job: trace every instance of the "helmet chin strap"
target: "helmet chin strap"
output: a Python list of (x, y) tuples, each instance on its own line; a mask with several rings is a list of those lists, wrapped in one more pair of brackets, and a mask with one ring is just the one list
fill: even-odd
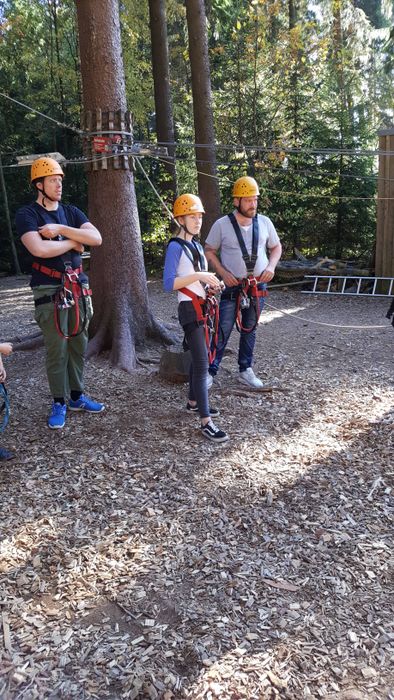
[(242, 215), (242, 213), (240, 209), (240, 208), (242, 197), (237, 198), (239, 199), (238, 205), (235, 205), (235, 209)]
[(44, 183), (42, 183), (42, 190), (40, 190), (37, 186), (38, 191), (42, 194), (42, 205), (45, 209), (46, 208), (45, 201), (45, 199), (47, 199), (53, 202), (57, 200), (50, 197), (45, 191)]
[(188, 230), (187, 226), (184, 224), (180, 224), (175, 218), (176, 223), (178, 227), (189, 235), (193, 237), (198, 237), (198, 233), (196, 234), (195, 234)]

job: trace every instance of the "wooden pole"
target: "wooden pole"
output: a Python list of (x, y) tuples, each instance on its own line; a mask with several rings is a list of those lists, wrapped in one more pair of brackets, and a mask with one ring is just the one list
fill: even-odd
[(378, 194), (377, 221), (376, 244), (376, 253), (375, 276), (381, 276), (394, 277), (394, 128), (379, 131), (379, 149), (382, 153), (379, 157)]
[(21, 270), (18, 257), (12, 230), (10, 214), (9, 210), (8, 199), (4, 176), (2, 163), (1, 152), (0, 155), (0, 178), (4, 201), (6, 217), (8, 233), (9, 235), (14, 264), (15, 272), (17, 275), (21, 275)]

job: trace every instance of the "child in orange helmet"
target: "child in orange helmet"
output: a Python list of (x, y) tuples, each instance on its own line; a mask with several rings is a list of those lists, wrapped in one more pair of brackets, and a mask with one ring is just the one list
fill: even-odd
[(201, 245), (198, 241), (204, 210), (201, 200), (195, 195), (186, 193), (176, 198), (173, 208), (173, 215), (179, 227), (179, 234), (170, 240), (166, 254), (163, 277), (163, 284), (165, 291), (178, 291), (178, 317), (185, 334), (185, 340), (190, 351), (192, 360), (190, 369), (188, 401), (186, 410), (192, 413), (199, 413), (201, 422), (201, 434), (212, 442), (221, 443), (228, 440), (227, 434), (213, 423), (212, 418), (219, 415), (219, 410), (209, 407), (207, 382), (208, 376), (208, 349), (205, 328), (199, 309), (204, 307), (208, 290), (219, 291), (221, 283), (215, 274), (208, 272), (207, 262)]

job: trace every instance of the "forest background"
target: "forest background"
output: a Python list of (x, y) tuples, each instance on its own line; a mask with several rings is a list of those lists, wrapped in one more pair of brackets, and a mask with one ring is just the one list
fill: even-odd
[[(231, 204), (231, 182), (242, 173), (255, 176), (261, 187), (261, 207), (273, 220), (290, 256), (295, 246), (308, 255), (318, 254), (351, 259), (371, 259), (376, 230), (377, 157), (376, 152), (378, 130), (393, 125), (394, 3), (390, 0), (210, 0), (205, 3), (216, 149), (217, 171), (224, 212)], [(82, 104), (81, 76), (74, 0), (5, 0), (0, 3), (0, 148), (11, 219), (18, 207), (32, 199), (26, 168), (13, 168), (19, 155), (57, 151), (73, 162), (83, 154), (79, 133)], [(174, 153), (179, 191), (197, 191), (191, 73), (185, 3), (166, 0), (170, 80), (174, 127)], [(157, 143), (148, 2), (120, 1), (123, 53), (128, 103), (133, 115), (134, 141)], [(170, 226), (162, 204), (144, 176), (136, 170), (136, 192), (147, 273), (159, 270)], [(87, 210), (87, 182), (82, 162), (68, 164), (65, 199)], [(0, 198), (0, 271), (13, 272), (13, 259), (7, 224), (4, 196)], [(154, 186), (169, 204), (168, 172), (157, 157), (144, 158), (144, 166)], [(6, 95), (50, 117), (52, 122), (7, 99)], [(28, 258), (17, 241), (22, 270), (28, 271)], [(112, 217), (116, 220), (116, 201)]]

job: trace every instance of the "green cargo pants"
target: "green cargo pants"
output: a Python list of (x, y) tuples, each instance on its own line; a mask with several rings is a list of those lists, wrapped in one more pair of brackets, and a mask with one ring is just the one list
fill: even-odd
[[(71, 391), (78, 391), (83, 392), (83, 375), (85, 355), (88, 339), (88, 326), (93, 314), (92, 302), (90, 295), (83, 298), (86, 304), (87, 322), (84, 331), (75, 337), (67, 339), (61, 337), (56, 329), (54, 314), (54, 304), (51, 302), (43, 304), (35, 308), (35, 319), (42, 331), (46, 350), (46, 369), (50, 390), (53, 397), (68, 397)], [(75, 323), (75, 308), (59, 310), (59, 321), (62, 332), (68, 334), (73, 331)], [(41, 285), (33, 289), (33, 295), (35, 300), (47, 295), (51, 296), (58, 290), (58, 286)], [(79, 330), (81, 329), (84, 312), (82, 296), (79, 300), (80, 319)]]

